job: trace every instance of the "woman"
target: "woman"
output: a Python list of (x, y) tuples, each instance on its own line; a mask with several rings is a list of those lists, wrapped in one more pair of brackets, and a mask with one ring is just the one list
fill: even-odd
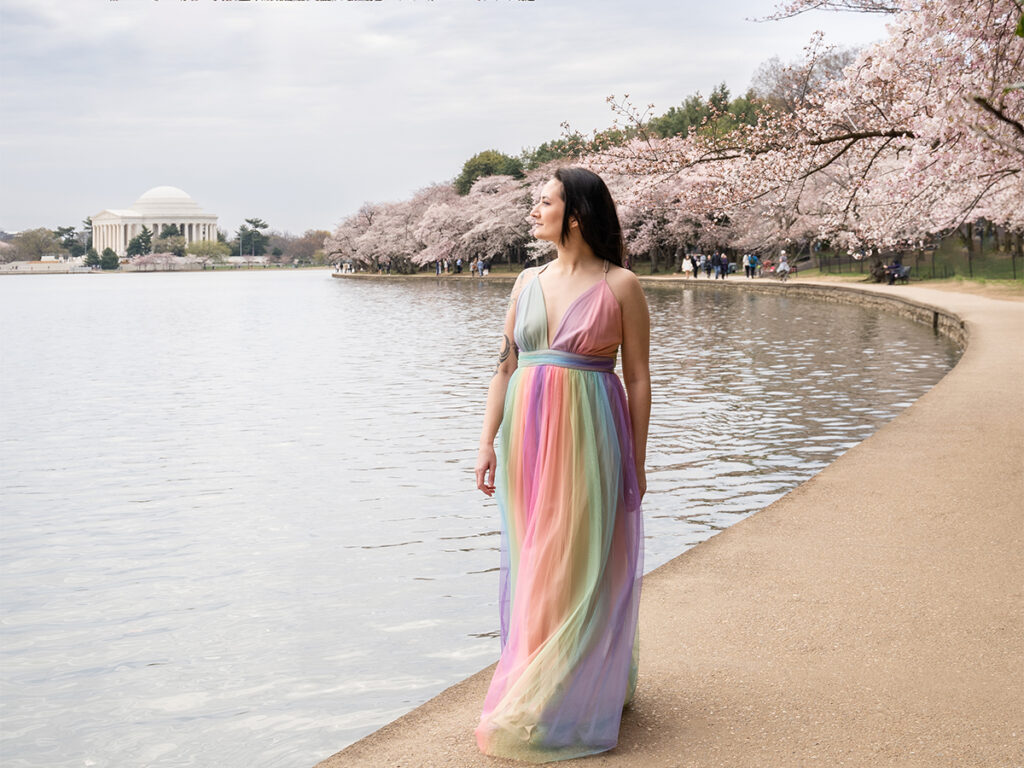
[[(497, 370), (489, 389), (476, 472), (477, 487), (490, 497), (496, 490), (503, 523), (500, 592), (502, 651), (476, 734), (481, 751), (537, 763), (603, 752), (615, 747), (622, 710), (635, 690), (637, 657), (635, 641), (643, 543), (640, 503), (646, 488), (644, 465), (650, 408), (649, 317), (644, 294), (634, 273), (622, 267), (623, 245), (620, 225), (609, 190), (596, 174), (580, 168), (563, 168), (546, 184), (531, 214), (534, 237), (556, 243), (558, 258), (543, 267), (524, 270), (513, 288)], [(621, 346), (625, 392), (614, 370), (616, 354)], [(500, 426), (499, 462), (493, 445)]]
[(694, 265), (690, 254), (683, 257), (682, 268), (684, 278), (689, 278), (693, 277)]

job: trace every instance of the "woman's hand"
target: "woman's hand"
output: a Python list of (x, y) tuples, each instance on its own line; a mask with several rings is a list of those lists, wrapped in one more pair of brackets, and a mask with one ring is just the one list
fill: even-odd
[(488, 444), (480, 445), (475, 470), (477, 488), (489, 497), (493, 496), (495, 489), (496, 456), (493, 445)]
[(493, 446), (502, 421), (505, 396), (509, 382), (518, 365), (518, 351), (513, 342), (517, 298), (523, 282), (523, 276), (528, 273), (533, 274), (535, 270), (531, 269), (520, 273), (513, 288), (511, 299), (506, 313), (504, 330), (497, 368), (489, 386), (483, 426), (481, 432), (479, 453), (475, 469), (477, 488), (489, 497), (495, 493), (496, 456)]

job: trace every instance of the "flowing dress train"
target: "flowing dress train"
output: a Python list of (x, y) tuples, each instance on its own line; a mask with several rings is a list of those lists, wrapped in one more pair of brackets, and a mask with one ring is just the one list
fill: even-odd
[(487, 754), (540, 763), (603, 752), (616, 746), (622, 710), (635, 691), (637, 667), (637, 616), (642, 570), (642, 520), (626, 394), (613, 368), (622, 337), (621, 309), (605, 278), (589, 288), (569, 306), (549, 342), (547, 311), (539, 277), (541, 269), (520, 292), (515, 311), (515, 341), (520, 351), (518, 367), (509, 381), (498, 443), (497, 497), (502, 519), (500, 584), (501, 654), (476, 732), (479, 748)]

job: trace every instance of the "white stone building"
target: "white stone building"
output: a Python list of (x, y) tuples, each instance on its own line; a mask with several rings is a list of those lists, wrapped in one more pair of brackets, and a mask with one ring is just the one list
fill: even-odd
[(158, 186), (146, 192), (128, 209), (106, 209), (92, 216), (93, 247), (99, 254), (109, 247), (121, 257), (125, 257), (128, 243), (146, 227), (153, 232), (154, 240), (164, 228), (174, 224), (184, 236), (187, 243), (217, 239), (217, 215), (204, 212), (187, 193), (178, 188), (170, 186)]

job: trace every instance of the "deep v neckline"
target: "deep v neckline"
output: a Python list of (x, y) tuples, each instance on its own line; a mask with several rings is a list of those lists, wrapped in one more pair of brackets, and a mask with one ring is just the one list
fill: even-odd
[(548, 310), (545, 292), (540, 282), (540, 272), (534, 280), (540, 292), (544, 312), (547, 349), (551, 350), (555, 338), (556, 340), (565, 320), (575, 305), (586, 296), (602, 284), (608, 285), (605, 277), (586, 289), (574, 299), (572, 300), (555, 326), (555, 333), (552, 337), (548, 320)]

